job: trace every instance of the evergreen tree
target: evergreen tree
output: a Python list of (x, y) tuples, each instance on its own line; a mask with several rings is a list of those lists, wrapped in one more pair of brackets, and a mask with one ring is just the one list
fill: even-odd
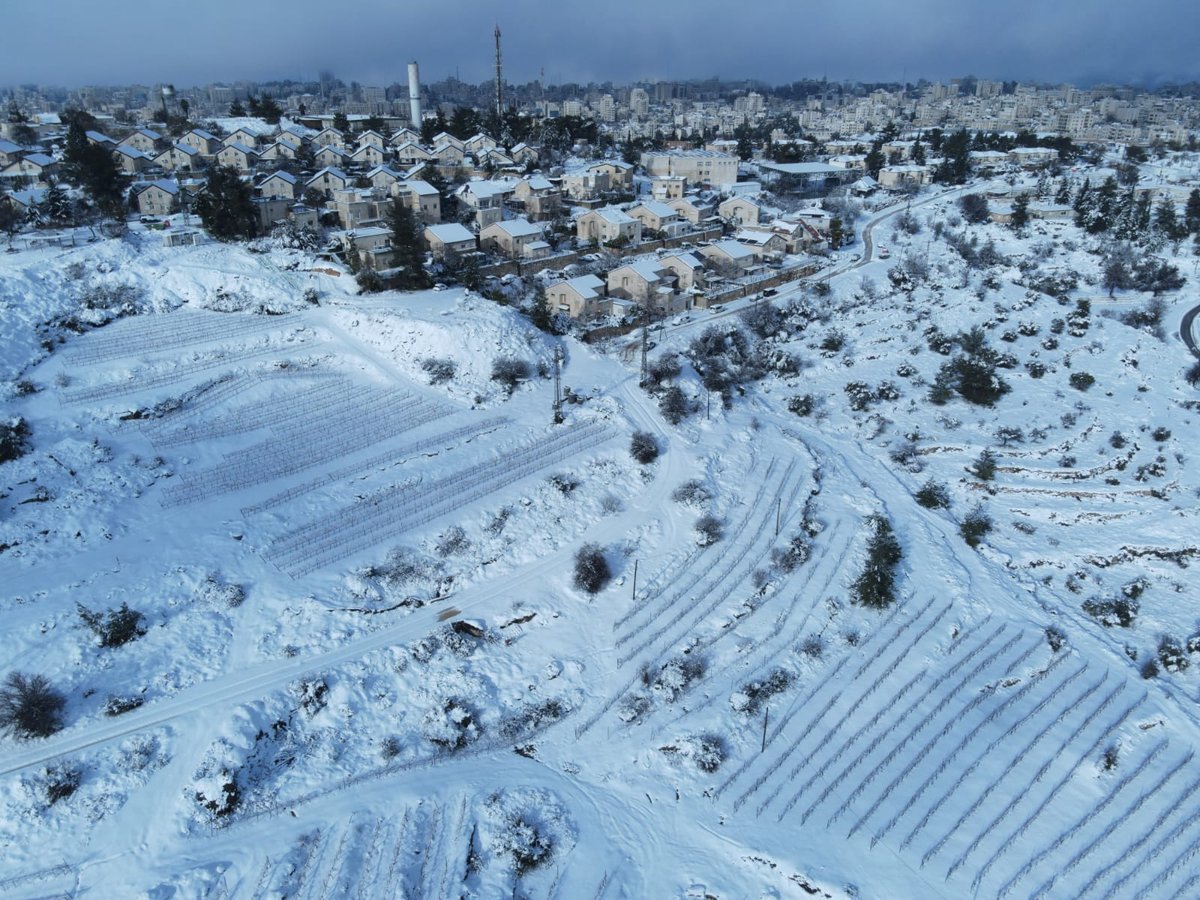
[(259, 104), (259, 112), (257, 113), (267, 124), (276, 125), (279, 123), (283, 113), (282, 109), (276, 101), (269, 95), (264, 95)]
[(7, 234), (9, 246), (12, 246), (13, 236), (21, 229), (21, 216), (14, 203), (6, 195), (0, 195), (0, 232)]
[(1094, 213), (1094, 200), (1090, 183), (1090, 179), (1085, 179), (1075, 196), (1072, 203), (1074, 214), (1075, 226), (1086, 229)]
[(418, 224), (410, 208), (398, 198), (393, 200), (389, 216), (389, 224), (392, 231), (393, 265), (403, 270), (397, 278), (398, 286), (404, 290), (421, 290), (430, 287), (432, 282), (424, 268), (424, 252), (421, 235)]
[(1186, 203), (1183, 225), (1186, 232), (1190, 234), (1196, 234), (1200, 233), (1200, 189), (1193, 189), (1190, 193)]
[(124, 186), (119, 168), (111, 153), (101, 145), (91, 143), (87, 140), (82, 124), (77, 120), (69, 127), (64, 158), (66, 174), (82, 187), (102, 214), (116, 219), (124, 217)]
[(1029, 203), (1029, 195), (1023, 192), (1015, 198), (1010, 221), (1010, 227), (1014, 230), (1019, 232), (1024, 230), (1028, 223), (1029, 217), (1028, 209)]
[(1054, 202), (1059, 205), (1065, 206), (1071, 204), (1071, 187), (1069, 179), (1063, 178), (1060, 183), (1057, 191), (1054, 197)]
[(1181, 227), (1176, 212), (1174, 202), (1168, 198), (1163, 198), (1155, 210), (1154, 215), (1154, 228), (1168, 240), (1182, 240), (1186, 235), (1186, 230)]
[(245, 108), (239, 99), (235, 99), (231, 104), (228, 111), (228, 116), (237, 118), (245, 117), (247, 113)]
[(874, 178), (878, 177), (880, 171), (885, 164), (885, 159), (882, 149), (882, 143), (877, 140), (872, 144), (872, 148), (867, 154), (865, 160), (865, 167), (867, 174)]
[(350, 124), (348, 119), (344, 113), (339, 111), (340, 112), (335, 113), (332, 124), (333, 128), (344, 133), (348, 133), (350, 130)]
[(557, 333), (547, 299), (544, 285), (539, 281), (537, 281), (531, 298), (528, 313), (531, 323), (540, 330), (552, 334)]
[(919, 137), (914, 142), (911, 153), (912, 162), (916, 165), (925, 165), (927, 157), (925, 149)]
[(236, 170), (231, 167), (217, 167), (210, 171), (205, 186), (195, 201), (195, 209), (204, 227), (216, 240), (231, 241), (255, 236), (257, 232), (257, 214), (252, 199), (252, 188), (242, 180)]
[(65, 190), (56, 182), (50, 186), (40, 206), (42, 213), (47, 220), (56, 224), (66, 223), (71, 217), (71, 204)]

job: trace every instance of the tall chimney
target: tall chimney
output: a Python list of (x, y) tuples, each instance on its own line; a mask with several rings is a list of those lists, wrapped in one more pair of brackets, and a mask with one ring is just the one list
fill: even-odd
[(408, 68), (410, 112), (412, 127), (419, 131), (422, 126), (422, 116), (420, 98), (420, 88), (418, 62), (414, 61), (409, 63)]

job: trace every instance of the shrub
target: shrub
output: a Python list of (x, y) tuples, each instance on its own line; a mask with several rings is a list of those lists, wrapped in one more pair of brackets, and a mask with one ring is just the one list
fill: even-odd
[(1157, 442), (1164, 442), (1170, 438), (1172, 433), (1170, 429), (1159, 425), (1152, 433), (1152, 438)]
[(879, 515), (873, 515), (866, 521), (873, 532), (868, 545), (868, 557), (863, 570), (853, 585), (854, 596), (858, 603), (875, 608), (884, 608), (894, 601), (894, 590), (895, 568), (902, 558), (902, 550), (887, 519)]
[(138, 708), (144, 704), (144, 699), (139, 696), (126, 696), (110, 695), (106, 701), (103, 708), (104, 715), (111, 717), (115, 717)]
[(430, 385), (437, 385), (447, 382), (453, 378), (457, 370), (457, 364), (452, 360), (441, 358), (431, 358), (422, 359), (421, 368), (428, 375)]
[(452, 696), (427, 714), (423, 723), (425, 737), (437, 746), (448, 751), (460, 750), (476, 740), (483, 733), (475, 711), (466, 701)]
[(13, 421), (5, 423), (0, 423), (0, 463), (18, 459), (28, 451), (30, 431), (28, 424), (23, 419), (19, 418)]
[(726, 759), (727, 751), (724, 740), (720, 736), (710, 733), (698, 735), (694, 742), (692, 756), (693, 760), (700, 771), (709, 774), (715, 773)]
[(702, 507), (712, 499), (711, 493), (703, 482), (698, 479), (692, 479), (681, 484), (672, 494), (672, 498), (675, 502), (698, 507)]
[(393, 736), (388, 736), (381, 741), (380, 751), (382, 758), (386, 761), (391, 760), (398, 756), (402, 750), (402, 745), (399, 739)]
[(1160, 638), (1157, 651), (1158, 660), (1168, 672), (1177, 673), (1187, 669), (1190, 662), (1180, 642), (1174, 636), (1165, 635)]
[(1200, 359), (1189, 367), (1185, 373), (1185, 378), (1190, 386), (1195, 387), (1200, 381)]
[(62, 716), (66, 701), (65, 696), (55, 689), (49, 680), (40, 675), (27, 675), (18, 671), (10, 672), (0, 689), (0, 731), (5, 731), (19, 738), (47, 737), (62, 728)]
[(983, 511), (982, 507), (976, 506), (964, 519), (960, 526), (960, 533), (969, 546), (976, 547), (993, 528), (992, 519)]
[(681, 374), (682, 370), (677, 353), (669, 352), (662, 355), (648, 363), (647, 376), (650, 383), (656, 385), (673, 380)]
[(721, 521), (713, 516), (705, 515), (697, 520), (694, 527), (697, 537), (697, 541), (701, 547), (709, 547), (722, 539), (723, 535), (723, 530)]
[(1127, 444), (1127, 440), (1123, 434), (1119, 431), (1114, 431), (1109, 439), (1109, 445), (1115, 449), (1123, 449)]
[(984, 449), (976, 461), (967, 470), (982, 481), (990, 481), (994, 478), (997, 466), (997, 460), (995, 454), (990, 450)]
[(1045, 628), (1045, 633), (1049, 647), (1054, 653), (1059, 651), (1067, 644), (1066, 634), (1060, 627), (1051, 625)]
[(633, 458), (639, 463), (645, 465), (654, 461), (659, 455), (658, 443), (652, 434), (642, 431), (636, 431), (631, 435), (630, 451)]
[(503, 385), (508, 393), (512, 393), (520, 382), (529, 379), (533, 370), (527, 361), (511, 357), (498, 357), (493, 363), (491, 379)]
[(115, 609), (110, 609), (103, 613), (91, 610), (77, 603), (77, 611), (84, 624), (93, 631), (100, 640), (100, 646), (108, 648), (120, 647), (146, 634), (143, 614), (128, 607), (126, 603)]
[(1149, 658), (1140, 666), (1139, 673), (1142, 678), (1148, 680), (1156, 677), (1159, 673), (1159, 666), (1157, 660)]
[(1137, 599), (1125, 596), (1121, 596), (1114, 599), (1104, 600), (1093, 598), (1086, 601), (1082, 605), (1083, 611), (1094, 618), (1107, 628), (1116, 625), (1127, 628), (1132, 626), (1140, 609), (1140, 605)]
[(1084, 372), (1075, 372), (1070, 375), (1069, 380), (1070, 385), (1077, 390), (1085, 391), (1095, 384), (1095, 378), (1090, 373)]
[(438, 538), (435, 547), (436, 554), (443, 558), (463, 552), (471, 545), (463, 528), (453, 524)]
[(839, 352), (844, 348), (846, 341), (844, 333), (837, 329), (833, 329), (824, 336), (819, 346), (821, 350), (831, 353)]
[(1045, 365), (1043, 363), (1036, 361), (1032, 361), (1026, 364), (1026, 369), (1030, 376), (1035, 379), (1040, 379), (1045, 375), (1047, 370)]
[(765, 338), (776, 334), (783, 329), (785, 322), (784, 315), (779, 309), (769, 302), (754, 304), (746, 308), (739, 314), (742, 321), (750, 331), (760, 338)]
[(919, 505), (928, 509), (948, 508), (950, 504), (949, 492), (945, 484), (931, 480), (929, 480), (915, 493), (915, 498)]
[(774, 548), (771, 552), (772, 563), (781, 571), (785, 573), (790, 573), (798, 566), (804, 563), (811, 557), (811, 547), (805, 535), (800, 534), (793, 537), (784, 548)]
[(802, 396), (798, 395), (790, 397), (787, 401), (787, 408), (790, 412), (803, 417), (807, 417), (813, 412), (815, 401), (812, 394), (806, 394)]
[(793, 675), (785, 669), (775, 668), (765, 679), (752, 681), (742, 685), (738, 692), (731, 696), (731, 704), (736, 711), (755, 716), (770, 698), (786, 690), (793, 682)]
[(596, 594), (606, 585), (611, 578), (611, 572), (601, 547), (593, 543), (583, 545), (576, 555), (574, 573), (574, 587), (590, 594)]
[(692, 405), (681, 389), (677, 385), (673, 385), (664, 392), (659, 405), (661, 413), (670, 424), (677, 425), (692, 412)]
[(1011, 443), (1022, 443), (1026, 439), (1022, 428), (1011, 426), (1003, 426), (998, 428), (995, 434), (997, 440), (999, 440), (1002, 446), (1006, 446)]
[(1119, 759), (1119, 745), (1115, 743), (1108, 745), (1103, 752), (1101, 766), (1106, 771), (1112, 771), (1118, 765)]
[(51, 805), (74, 794), (80, 785), (83, 771), (78, 767), (69, 763), (56, 763), (46, 768), (44, 785), (47, 803)]
[(818, 634), (812, 634), (805, 637), (799, 645), (798, 650), (803, 655), (813, 659), (819, 659), (823, 655), (825, 648), (825, 640)]

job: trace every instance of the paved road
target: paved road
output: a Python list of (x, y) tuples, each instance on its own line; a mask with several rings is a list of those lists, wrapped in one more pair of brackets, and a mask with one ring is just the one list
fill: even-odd
[(1200, 357), (1200, 349), (1198, 349), (1193, 326), (1195, 320), (1200, 312), (1200, 306), (1196, 306), (1186, 312), (1181, 320), (1180, 331), (1180, 335), (1185, 344), (1193, 355)]

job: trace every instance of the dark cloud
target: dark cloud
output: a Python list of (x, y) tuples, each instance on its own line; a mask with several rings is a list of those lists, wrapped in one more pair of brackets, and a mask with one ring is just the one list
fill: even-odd
[(574, 0), (511, 0), (501, 5), (472, 0), (397, 3), (368, 0), (342, 5), (306, 0), (206, 0), (202, 3), (135, 4), (122, 0), (47, 0), (41, 3), (11, 3), (4, 13), (5, 51), (0, 57), (0, 84), (33, 83), (69, 85), (172, 82), (180, 86), (242, 79), (313, 78), (322, 68), (365, 83), (403, 82), (405, 61), (419, 59), (426, 81), (454, 74), (474, 83), (492, 77), (492, 29), (498, 18), (502, 30), (506, 78), (517, 83), (535, 79), (544, 70), (548, 82), (754, 76), (775, 83), (810, 77), (859, 80), (943, 79), (969, 73), (982, 77), (1073, 82), (1191, 80), (1200, 77), (1193, 41), (1200, 32), (1200, 4), (1169, 0), (1058, 2), (1047, 0), (867, 0), (819, 5), (812, 0), (630, 2), (581, 3)]

